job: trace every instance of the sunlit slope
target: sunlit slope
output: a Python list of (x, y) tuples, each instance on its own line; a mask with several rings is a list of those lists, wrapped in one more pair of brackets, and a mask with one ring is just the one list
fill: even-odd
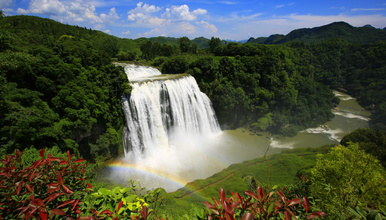
[(226, 194), (231, 197), (231, 192), (239, 192), (242, 196), (246, 190), (250, 190), (248, 186), (248, 178), (253, 177), (257, 179), (261, 184), (265, 185), (269, 184), (270, 188), (276, 185), (283, 186), (289, 184), (293, 184), (297, 179), (297, 174), (299, 170), (305, 169), (311, 167), (315, 164), (317, 154), (323, 153), (327, 153), (330, 146), (325, 146), (318, 148), (299, 148), (285, 151), (280, 154), (276, 154), (268, 157), (269, 171), (268, 183), (267, 178), (268, 170), (267, 161), (262, 157), (246, 161), (242, 163), (234, 164), (208, 178), (196, 180), (190, 183), (173, 193), (170, 193), (164, 196), (165, 200), (175, 199), (175, 204), (171, 203), (165, 203), (164, 209), (173, 212), (179, 210), (183, 213), (191, 208), (191, 204), (204, 207), (203, 201), (212, 201), (211, 197), (218, 198), (220, 188), (226, 189)]

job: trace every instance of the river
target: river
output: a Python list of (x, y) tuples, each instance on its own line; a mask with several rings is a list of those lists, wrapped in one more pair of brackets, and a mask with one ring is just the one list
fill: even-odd
[(228, 130), (224, 131), (223, 138), (226, 139), (224, 147), (224, 151), (230, 153), (231, 157), (225, 158), (231, 163), (239, 162), (243, 160), (252, 159), (264, 155), (269, 145), (267, 155), (271, 155), (276, 153), (280, 153), (283, 149), (287, 149), (305, 147), (319, 147), (328, 144), (338, 144), (345, 135), (359, 128), (368, 128), (369, 126), (370, 112), (367, 111), (358, 104), (355, 98), (340, 92), (334, 91), (335, 95), (340, 99), (340, 103), (336, 108), (332, 110), (335, 115), (333, 119), (317, 127), (304, 130), (300, 132), (294, 137), (287, 137), (277, 136), (273, 137), (266, 133), (261, 136), (250, 134), (246, 129)]

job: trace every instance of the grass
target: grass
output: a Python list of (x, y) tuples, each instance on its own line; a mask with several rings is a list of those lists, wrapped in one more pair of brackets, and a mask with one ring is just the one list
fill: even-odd
[[(231, 192), (237, 192), (244, 196), (244, 191), (249, 190), (246, 178), (250, 177), (254, 177), (263, 185), (267, 186), (267, 164), (265, 158), (257, 158), (255, 159), (246, 161), (242, 163), (234, 164), (206, 179), (195, 180), (184, 187), (172, 193), (166, 193), (161, 196), (163, 201), (160, 207), (161, 213), (168, 213), (170, 219), (170, 216), (182, 216), (188, 213), (192, 213), (192, 206), (204, 208), (203, 201), (211, 201), (212, 196), (218, 200), (221, 187), (226, 191), (226, 195), (230, 196)], [(272, 189), (273, 185), (283, 186), (294, 183), (297, 179), (296, 175), (299, 170), (313, 167), (316, 161), (316, 155), (322, 153), (327, 153), (331, 146), (324, 146), (319, 148), (299, 148), (283, 151), (282, 153), (273, 155), (268, 157), (269, 169), (269, 185)]]

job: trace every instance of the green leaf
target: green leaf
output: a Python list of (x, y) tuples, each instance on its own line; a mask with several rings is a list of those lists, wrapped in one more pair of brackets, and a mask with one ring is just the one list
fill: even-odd
[(112, 194), (110, 190), (104, 188), (100, 188), (98, 191), (99, 194), (102, 195), (111, 195)]

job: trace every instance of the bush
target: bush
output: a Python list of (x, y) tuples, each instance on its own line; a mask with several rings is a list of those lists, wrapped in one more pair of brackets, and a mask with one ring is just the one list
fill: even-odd
[(68, 218), (74, 218), (80, 214), (80, 205), (87, 191), (91, 189), (91, 185), (87, 181), (88, 177), (85, 174), (86, 165), (84, 159), (74, 159), (68, 150), (66, 157), (61, 158), (53, 157), (50, 153), (46, 156), (43, 148), (39, 153), (40, 159), (29, 164), (22, 163), (22, 153), (18, 149), (14, 155), (5, 156), (1, 159), (0, 176), (0, 214), (2, 219), (30, 218), (49, 219), (56, 219), (60, 216), (65, 216)]
[(365, 206), (375, 207), (378, 209), (384, 209), (386, 205), (386, 197), (380, 195), (386, 195), (386, 188), (385, 169), (380, 165), (379, 161), (359, 148), (358, 144), (349, 143), (346, 147), (340, 145), (332, 148), (328, 154), (322, 155), (318, 155), (317, 161), (315, 167), (311, 169), (310, 176), (311, 185), (310, 186), (315, 198), (321, 199), (319, 206), (333, 219), (349, 218), (353, 214), (347, 210), (347, 206), (354, 208), (358, 206), (367, 207)]
[[(254, 219), (260, 219), (277, 218), (289, 220), (299, 217), (301, 219), (311, 219), (324, 216), (324, 212), (319, 211), (309, 214), (307, 213), (311, 210), (310, 204), (307, 197), (300, 198), (298, 197), (290, 200), (285, 196), (281, 190), (271, 192), (267, 192), (264, 188), (258, 186), (257, 193), (250, 191), (245, 191), (245, 197), (241, 197), (238, 193), (232, 193), (232, 197), (228, 198), (225, 195), (225, 191), (221, 189), (219, 194), (220, 198), (219, 200), (212, 198), (215, 204), (205, 201), (204, 203), (211, 212), (207, 214), (207, 219), (230, 219), (228, 220), (241, 219), (245, 220)], [(198, 216), (202, 219), (204, 217)]]

